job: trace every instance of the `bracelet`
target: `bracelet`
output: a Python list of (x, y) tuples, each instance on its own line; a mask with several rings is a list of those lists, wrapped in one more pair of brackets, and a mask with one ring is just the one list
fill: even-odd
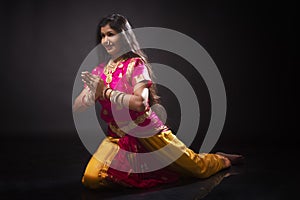
[(111, 100), (112, 103), (116, 103), (116, 98), (119, 96), (120, 92), (118, 91), (114, 91), (114, 93)]
[(109, 99), (111, 103), (112, 102), (113, 96), (115, 92), (113, 89), (109, 95)]
[(115, 90), (111, 92), (113, 93), (110, 95), (110, 101), (113, 103), (118, 103), (116, 101), (118, 96), (121, 94), (122, 94), (122, 92)]
[(126, 94), (122, 94), (122, 96), (120, 102), (121, 105), (125, 105), (123, 103), (125, 95)]
[(127, 107), (129, 106), (130, 99), (130, 95), (124, 95), (124, 98), (122, 100), (122, 104)]
[(103, 92), (103, 98), (106, 99), (107, 99), (106, 96), (106, 92), (110, 89), (112, 88), (107, 87)]
[(124, 93), (119, 92), (115, 97), (114, 102), (117, 104), (121, 105), (120, 102), (118, 102), (119, 97)]
[(110, 100), (112, 92), (113, 92), (113, 90), (112, 88), (109, 94), (108, 93), (108, 98), (106, 99)]
[(125, 94), (123, 93), (119, 93), (116, 98), (115, 101), (115, 103), (120, 104), (118, 105), (123, 106), (122, 102), (122, 98), (123, 99)]

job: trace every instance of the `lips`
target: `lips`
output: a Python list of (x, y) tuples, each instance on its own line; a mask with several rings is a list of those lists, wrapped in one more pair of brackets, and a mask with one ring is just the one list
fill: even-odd
[(108, 51), (112, 50), (113, 46), (114, 45), (107, 45), (109, 46), (105, 46), (105, 49)]

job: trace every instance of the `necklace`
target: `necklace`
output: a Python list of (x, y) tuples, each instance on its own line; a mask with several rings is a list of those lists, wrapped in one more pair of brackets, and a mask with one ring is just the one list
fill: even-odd
[(104, 70), (104, 74), (106, 75), (106, 82), (108, 85), (109, 88), (109, 84), (112, 82), (112, 76), (113, 74), (116, 70), (119, 64), (122, 60), (118, 61), (117, 63), (113, 64), (113, 60), (110, 60), (106, 66)]

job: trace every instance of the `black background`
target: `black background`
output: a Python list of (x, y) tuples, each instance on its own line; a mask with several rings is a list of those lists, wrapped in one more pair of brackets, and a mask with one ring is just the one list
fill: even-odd
[[(61, 157), (70, 150), (65, 150), (63, 146), (81, 145), (74, 125), (72, 113), (72, 92), (74, 80), (80, 65), (91, 50), (95, 47), (96, 27), (99, 20), (104, 15), (115, 12), (125, 15), (134, 27), (162, 27), (172, 29), (186, 34), (203, 46), (217, 65), (225, 85), (227, 97), (227, 116), (223, 131), (216, 148), (247, 154), (247, 150), (240, 148), (245, 145), (260, 154), (268, 155), (276, 150), (292, 153), (295, 142), (295, 115), (296, 74), (293, 69), (299, 66), (296, 59), (295, 6), (292, 2), (277, 3), (270, 1), (198, 1), (185, 1), (181, 2), (169, 1), (73, 1), (51, 1), (41, 0), (39, 1), (0, 1), (1, 25), (1, 127), (1, 152), (2, 158), (1, 165), (5, 167), (3, 185), (14, 169), (5, 165), (15, 157), (27, 157), (26, 165), (31, 162), (50, 167), (52, 162), (46, 158), (35, 161), (36, 157), (33, 152), (49, 152), (56, 148), (62, 149), (54, 156)], [(181, 65), (185, 63), (175, 55), (147, 49), (150, 61), (165, 63), (183, 72), (194, 86), (198, 97), (203, 100), (200, 110), (209, 115), (209, 102), (201, 77), (192, 75), (188, 68)], [(169, 123), (175, 130), (178, 123), (178, 114), (172, 107), (177, 107), (176, 101), (172, 101), (172, 94), (161, 89), (165, 105), (169, 110)], [(209, 119), (204, 117), (203, 126), (191, 147), (197, 150)], [(58, 141), (61, 146), (45, 142), (41, 145), (39, 141)], [(88, 153), (84, 156), (76, 158), (77, 162), (88, 157)], [(28, 178), (25, 174), (18, 176), (20, 180)], [(30, 172), (37, 178), (41, 175), (37, 172)], [(78, 169), (83, 170), (85, 162)], [(73, 172), (81, 175), (82, 171)], [(36, 165), (31, 165), (33, 171)], [(269, 165), (273, 164), (271, 159)]]

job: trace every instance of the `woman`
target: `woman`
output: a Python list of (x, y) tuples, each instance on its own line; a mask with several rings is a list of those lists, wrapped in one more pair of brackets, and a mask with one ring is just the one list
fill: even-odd
[[(73, 107), (74, 112), (83, 111), (88, 107), (94, 105), (95, 101), (99, 101), (101, 105), (101, 117), (108, 125), (107, 138), (103, 140), (98, 149), (93, 155), (86, 168), (82, 180), (83, 184), (90, 188), (98, 188), (104, 186), (120, 185), (137, 188), (147, 188), (178, 181), (182, 177), (206, 178), (240, 161), (243, 157), (239, 155), (234, 155), (221, 153), (211, 154), (206, 153), (198, 154), (185, 146), (160, 119), (157, 114), (150, 107), (159, 102), (155, 85), (152, 81), (152, 72), (146, 56), (140, 48), (128, 21), (123, 15), (113, 14), (101, 19), (97, 29), (97, 41), (103, 45), (107, 53), (107, 61), (94, 68), (91, 72), (82, 72), (82, 79), (85, 87), (75, 100)], [(139, 158), (138, 154), (155, 152), (159, 150), (159, 156), (143, 160)], [(155, 170), (149, 170), (153, 164), (162, 162), (165, 160), (173, 160), (169, 165), (163, 164)]]

